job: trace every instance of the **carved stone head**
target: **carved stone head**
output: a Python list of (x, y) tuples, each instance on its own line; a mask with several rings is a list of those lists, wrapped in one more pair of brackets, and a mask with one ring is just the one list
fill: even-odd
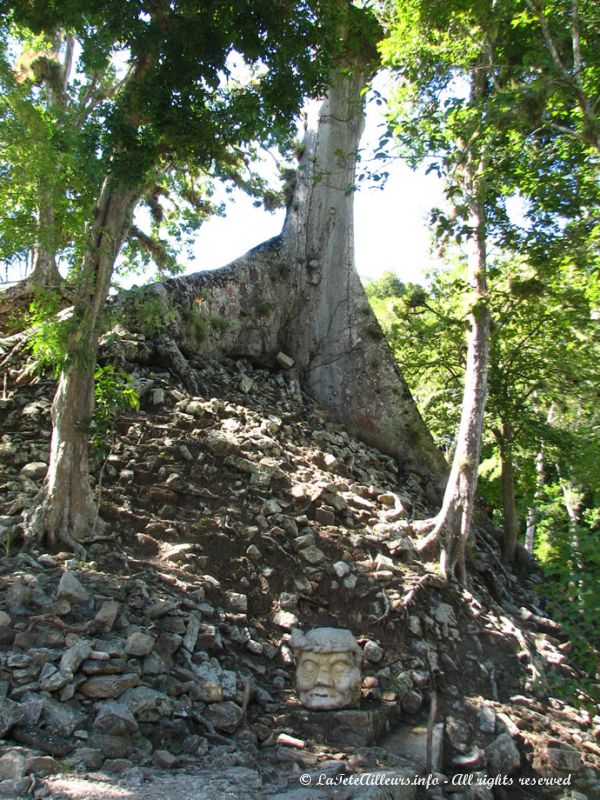
[(290, 643), (296, 658), (296, 687), (301, 704), (307, 708), (315, 710), (327, 710), (359, 706), (361, 693), (361, 673), (360, 669), (362, 652), (356, 640), (350, 630), (326, 627), (314, 629), (306, 634), (297, 629), (293, 631)]

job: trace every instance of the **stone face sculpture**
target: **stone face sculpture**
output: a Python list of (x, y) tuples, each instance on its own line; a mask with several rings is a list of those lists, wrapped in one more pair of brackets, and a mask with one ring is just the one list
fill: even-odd
[(297, 629), (293, 630), (290, 643), (296, 658), (296, 687), (301, 704), (307, 708), (315, 710), (328, 710), (359, 706), (361, 691), (361, 673), (360, 668), (362, 652), (356, 640), (350, 630), (326, 627), (314, 629), (306, 634)]

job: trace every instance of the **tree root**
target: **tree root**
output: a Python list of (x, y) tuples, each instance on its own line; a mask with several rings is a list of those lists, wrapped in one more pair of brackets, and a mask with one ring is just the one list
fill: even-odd
[(29, 618), (28, 630), (30, 630), (38, 624), (48, 624), (59, 628), (64, 631), (82, 634), (88, 632), (93, 621), (93, 620), (83, 625), (75, 626), (69, 625), (59, 618), (49, 614), (39, 615)]
[(374, 624), (381, 622), (388, 617), (391, 612), (391, 605), (388, 597), (384, 589), (381, 592), (381, 596), (383, 600), (384, 610), (382, 614), (374, 620)]
[(442, 527), (436, 516), (425, 520), (417, 520), (412, 522), (410, 526), (414, 533), (422, 537), (415, 543), (415, 550), (422, 555), (431, 550), (436, 543), (438, 543), (441, 535)]
[(431, 685), (431, 690), (430, 707), (428, 716), (426, 746), (426, 767), (429, 772), (433, 772), (435, 767), (439, 768), (440, 765), (433, 765), (433, 735), (438, 703), (437, 686), (435, 673), (430, 658), (429, 652), (426, 653)]
[(157, 352), (163, 364), (181, 379), (185, 387), (191, 394), (196, 396), (201, 394), (201, 388), (197, 378), (196, 373), (182, 353), (179, 347), (173, 338), (168, 337), (162, 339), (156, 346)]
[(192, 718), (206, 730), (206, 737), (215, 741), (220, 744), (232, 746), (236, 749), (236, 745), (235, 741), (218, 733), (210, 721), (194, 711), (190, 711), (189, 713)]
[(42, 497), (38, 496), (29, 510), (24, 514), (23, 525), (25, 549), (27, 549), (35, 544), (41, 545), (46, 541), (50, 548), (56, 547), (59, 542), (72, 551), (77, 559), (81, 561), (87, 561), (87, 552), (83, 544), (70, 533), (66, 525), (53, 524), (51, 506), (50, 508), (43, 487), (41, 491)]
[(3, 338), (0, 338), (0, 351), (3, 356), (6, 352), (6, 348), (10, 348), (10, 350), (0, 362), (0, 369), (5, 369), (15, 355), (23, 349), (27, 341), (27, 333), (22, 332), (15, 335)]
[(413, 588), (405, 595), (402, 601), (402, 608), (407, 609), (411, 604), (415, 602), (417, 595), (421, 593), (425, 588), (432, 586), (440, 588), (446, 587), (448, 584), (448, 580), (446, 576), (438, 573), (428, 572), (420, 578)]

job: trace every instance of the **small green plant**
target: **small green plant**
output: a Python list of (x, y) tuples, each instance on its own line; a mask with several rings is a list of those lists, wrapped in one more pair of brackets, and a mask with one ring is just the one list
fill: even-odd
[(228, 329), (231, 325), (231, 321), (224, 317), (217, 316), (213, 317), (210, 317), (210, 323), (213, 328), (218, 331), (224, 331)]
[(58, 763), (60, 763), (60, 774), (65, 775), (74, 775), (77, 771), (76, 766), (74, 762), (68, 759), (64, 759)]
[(182, 312), (183, 320), (193, 339), (200, 343), (205, 340), (207, 333), (207, 324), (205, 315), (195, 308), (190, 309), (186, 309)]
[(134, 387), (132, 377), (111, 365), (98, 368), (94, 373), (95, 385), (95, 407), (91, 425), (92, 443), (94, 448), (100, 457), (105, 458), (112, 446), (114, 437), (114, 425), (120, 414), (128, 410), (139, 410), (139, 397)]
[(57, 315), (61, 308), (60, 299), (57, 293), (38, 289), (29, 308), (29, 316), (30, 334), (27, 346), (32, 352), (40, 372), (51, 367), (56, 378), (66, 365), (69, 355), (69, 335), (73, 329), (74, 323), (72, 318), (61, 318)]
[(273, 304), (268, 301), (263, 300), (258, 303), (256, 307), (256, 313), (258, 317), (268, 316), (273, 310)]
[(5, 532), (0, 538), (0, 546), (2, 549), (4, 559), (5, 558), (9, 558), (13, 551), (13, 547), (15, 540), (15, 536), (13, 532)]
[(127, 323), (137, 329), (145, 336), (150, 338), (159, 336), (171, 324), (177, 319), (177, 312), (173, 309), (166, 308), (158, 295), (153, 292), (151, 288), (146, 287), (136, 291), (126, 305)]
[(375, 322), (369, 324), (366, 328), (366, 333), (371, 339), (375, 341), (379, 341), (383, 339), (384, 335), (381, 329), (377, 323)]

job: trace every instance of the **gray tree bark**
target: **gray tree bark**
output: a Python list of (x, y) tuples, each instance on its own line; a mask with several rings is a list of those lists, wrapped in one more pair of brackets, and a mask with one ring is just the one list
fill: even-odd
[(106, 178), (101, 194), (95, 219), (91, 229), (90, 242), (82, 268), (82, 278), (73, 312), (74, 325), (69, 342), (69, 362), (61, 374), (52, 409), (53, 427), (48, 471), (42, 487), (24, 521), (26, 540), (47, 541), (52, 548), (62, 544), (84, 555), (82, 543), (91, 533), (97, 514), (88, 468), (88, 438), (94, 403), (94, 369), (96, 362), (98, 335), (115, 261), (131, 223), (131, 215), (139, 193), (117, 187)]
[(503, 555), (510, 562), (514, 561), (517, 545), (519, 524), (516, 505), (514, 464), (513, 457), (512, 428), (510, 424), (505, 422), (503, 426), (500, 441), (502, 501), (503, 513)]
[[(485, 147), (477, 142), (475, 131), (468, 141), (462, 143), (465, 155), (464, 170), (457, 163), (456, 176), (461, 180), (463, 195), (468, 209), (467, 224), (469, 232), (467, 256), (467, 276), (471, 291), (471, 302), (467, 340), (467, 355), (461, 415), (456, 448), (440, 511), (434, 518), (420, 522), (414, 526), (417, 531), (428, 534), (418, 542), (417, 549), (424, 554), (433, 544), (441, 540), (440, 568), (446, 579), (455, 576), (463, 586), (467, 584), (466, 552), (471, 533), (471, 525), (475, 504), (487, 391), (491, 318), (488, 299), (487, 278), (487, 230), (485, 204), (485, 175), (486, 158)], [(484, 96), (487, 76), (483, 67), (472, 77), (471, 98), (476, 106)]]
[[(420, 475), (431, 500), (438, 497), (446, 466), (421, 418), (364, 294), (354, 263), (352, 197), (358, 147), (363, 125), (362, 91), (365, 80), (365, 65), (357, 54), (353, 64), (340, 69), (325, 100), (308, 113), (304, 149), (283, 232), (223, 269), (165, 281), (153, 287), (169, 322), (156, 348), (194, 394), (200, 389), (185, 356), (198, 355), (245, 357), (275, 366), (280, 350), (294, 358), (294, 371), (306, 391), (358, 436), (396, 458), (406, 470)], [(62, 374), (54, 403), (50, 466), (43, 487), (24, 523), (27, 538), (65, 545), (81, 553), (97, 517), (88, 471), (88, 432), (93, 409), (93, 366), (96, 362), (98, 334), (114, 264), (131, 222), (131, 215), (139, 194), (114, 186), (107, 180), (102, 191), (73, 315), (78, 324), (71, 341), (72, 362)]]
[(580, 516), (582, 509), (582, 495), (581, 490), (577, 488), (572, 478), (565, 479), (561, 475), (560, 482), (565, 507), (569, 520), (569, 529), (571, 544), (573, 564), (575, 568), (569, 582), (568, 599), (570, 603), (575, 604), (580, 614), (584, 612), (584, 580), (585, 572), (580, 543), (579, 526), (581, 522)]
[[(362, 90), (365, 84), (365, 66), (359, 57), (336, 74), (325, 100), (311, 104), (307, 114), (303, 150), (282, 233), (220, 270), (167, 280), (153, 287), (177, 322), (171, 329), (172, 338), (184, 353), (244, 357), (275, 366), (277, 354), (282, 351), (294, 359), (294, 372), (305, 391), (330, 412), (332, 418), (371, 445), (396, 458), (402, 467), (423, 477), (431, 500), (438, 502), (447, 468), (421, 417), (368, 302), (356, 270), (354, 258), (353, 199), (356, 163), (364, 116)], [(198, 336), (198, 317), (203, 321), (202, 338)], [(211, 324), (224, 318), (228, 326)]]
[(442, 543), (440, 566), (443, 574), (448, 578), (455, 575), (463, 586), (467, 583), (466, 550), (471, 531), (471, 523), (475, 502), (487, 389), (489, 353), (490, 313), (487, 298), (486, 268), (487, 264), (485, 215), (482, 178), (483, 162), (469, 154), (465, 179), (465, 192), (469, 206), (468, 226), (471, 232), (468, 249), (468, 278), (472, 293), (464, 390), (457, 444), (441, 508), (436, 517), (414, 525), (416, 531), (428, 534), (418, 543), (417, 549), (423, 553), (441, 539)]
[(532, 505), (528, 507), (527, 512), (526, 530), (525, 549), (532, 555), (534, 551), (539, 505), (541, 501), (545, 477), (545, 454), (544, 443), (542, 442), (536, 458), (535, 467), (535, 490)]

